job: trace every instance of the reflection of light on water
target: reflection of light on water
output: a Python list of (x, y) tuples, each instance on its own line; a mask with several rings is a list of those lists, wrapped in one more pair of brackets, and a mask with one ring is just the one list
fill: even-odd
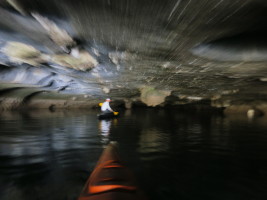
[(128, 111), (127, 109), (124, 113), (124, 116), (131, 116), (132, 112), (132, 111), (128, 109)]
[(100, 123), (100, 127), (101, 135), (106, 136), (107, 136), (111, 133), (110, 132), (111, 121), (107, 120), (101, 120)]
[(47, 149), (46, 148), (48, 144), (46, 138), (44, 137), (37, 136), (23, 136), (14, 138), (6, 136), (7, 137), (2, 136), (1, 138), (0, 136), (1, 141), (3, 142), (0, 147), (0, 155), (17, 156), (32, 155), (30, 156), (45, 154)]
[(188, 127), (188, 132), (196, 134), (201, 134), (202, 132), (202, 128), (200, 124), (192, 124), (192, 126), (190, 127)]
[[(0, 140), (0, 156), (19, 157), (26, 157), (31, 159), (20, 160), (24, 163), (29, 162), (45, 162), (51, 152), (57, 151), (58, 152), (68, 151), (71, 149), (81, 150), (79, 149), (88, 149), (88, 142), (94, 140), (96, 129), (95, 121), (91, 120), (90, 116), (85, 115), (81, 116), (80, 115), (76, 116), (75, 113), (69, 113), (69, 116), (65, 115), (61, 112), (57, 113), (57, 112), (54, 113), (42, 111), (41, 113), (36, 112), (32, 113), (27, 113), (27, 118), (23, 117), (23, 113), (17, 113), (13, 114), (9, 112), (0, 113), (0, 125), (1, 129)], [(91, 117), (95, 120), (95, 115)]]
[(146, 129), (148, 130), (144, 130), (141, 135), (139, 141), (139, 152), (145, 154), (149, 155), (147, 158), (143, 157), (143, 159), (152, 159), (151, 155), (148, 154), (160, 152), (165, 152), (169, 150), (169, 137), (165, 135), (167, 134), (159, 131), (160, 130), (154, 129)]
[(108, 144), (109, 140), (110, 131), (111, 125), (111, 120), (100, 120), (99, 123), (99, 128), (101, 136), (101, 143), (105, 145), (106, 144)]

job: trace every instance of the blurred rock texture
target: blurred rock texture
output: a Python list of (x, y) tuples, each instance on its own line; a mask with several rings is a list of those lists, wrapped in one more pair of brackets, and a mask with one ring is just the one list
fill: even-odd
[(0, 0), (0, 7), (0, 104), (2, 108), (34, 105), (38, 107), (42, 99), (50, 99), (48, 107), (55, 105), (58, 101), (62, 107), (82, 105), (86, 106), (91, 105), (107, 97), (120, 101), (124, 101), (129, 108), (134, 103), (142, 103), (148, 106), (161, 106), (187, 104), (204, 101), (209, 102), (211, 106), (228, 108), (228, 113), (238, 107), (246, 108), (244, 112), (253, 109), (265, 110), (267, 97), (267, 41), (266, 37), (267, 29), (267, 1), (263, 0), (152, 0), (47, 0)]

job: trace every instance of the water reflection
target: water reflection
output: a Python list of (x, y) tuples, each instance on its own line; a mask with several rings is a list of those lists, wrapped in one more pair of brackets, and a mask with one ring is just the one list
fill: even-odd
[(99, 120), (99, 127), (100, 133), (102, 137), (101, 138), (101, 142), (103, 145), (107, 145), (109, 142), (109, 138), (111, 126), (111, 122), (113, 121), (109, 120)]
[(111, 127), (113, 126), (117, 126), (118, 124), (118, 119), (101, 119), (103, 120), (99, 120), (98, 125), (99, 123), (99, 133), (101, 137), (101, 142), (103, 145), (104, 148), (111, 140), (110, 137), (111, 131)]
[(34, 113), (30, 113), (18, 115), (17, 113), (2, 113), (1, 117), (5, 121), (0, 121), (2, 130), (1, 129), (0, 141), (2, 142), (0, 148), (0, 155), (19, 156), (25, 156), (44, 155), (48, 152), (57, 151), (62, 151), (72, 149), (82, 149), (87, 147), (83, 142), (94, 133), (97, 128), (88, 117), (76, 115), (65, 114), (62, 112), (53, 113), (49, 112), (43, 112), (38, 115), (35, 111)]
[(34, 200), (37, 199), (76, 199), (84, 183), (84, 179), (88, 176), (90, 167), (95, 164), (102, 149), (98, 142), (97, 130), (98, 132), (96, 113), (76, 112), (50, 112), (44, 110), (40, 112), (35, 111), (23, 113), (9, 112), (4, 112), (0, 113), (0, 176), (0, 200), (6, 200), (13, 199), (17, 200), (30, 199)]
[(139, 152), (143, 155), (150, 154), (150, 155), (143, 157), (143, 159), (152, 159), (152, 158), (150, 153), (161, 152), (167, 152), (170, 148), (170, 143), (169, 139), (168, 134), (154, 128), (150, 129), (146, 129), (142, 131), (140, 136), (139, 143)]
[(120, 145), (120, 153), (123, 159), (134, 172), (141, 186), (147, 195), (153, 200), (176, 199), (213, 199), (226, 200), (233, 196), (235, 200), (251, 199), (260, 200), (267, 196), (266, 188), (267, 172), (267, 137), (266, 132), (267, 128), (266, 119), (261, 118), (250, 121), (246, 118), (233, 117), (198, 113), (180, 112), (164, 110), (148, 109), (150, 110), (135, 110), (123, 113), (120, 118), (111, 120), (98, 120), (96, 116), (97, 112), (52, 112), (47, 111), (20, 113), (10, 112), (0, 113), (0, 200), (24, 200), (49, 199), (55, 200), (76, 199), (92, 169), (95, 165), (103, 148), (109, 141), (114, 140), (118, 141)]

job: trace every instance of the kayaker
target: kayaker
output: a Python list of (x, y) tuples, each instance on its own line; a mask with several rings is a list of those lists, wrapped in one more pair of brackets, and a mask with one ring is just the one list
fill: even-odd
[(109, 104), (109, 102), (111, 102), (110, 98), (107, 98), (104, 103), (103, 103), (101, 107), (101, 111), (104, 113), (109, 113), (114, 112), (111, 108)]

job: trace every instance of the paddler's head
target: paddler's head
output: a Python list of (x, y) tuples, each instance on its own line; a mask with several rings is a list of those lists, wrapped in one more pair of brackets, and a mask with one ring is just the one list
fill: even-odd
[(109, 102), (112, 100), (109, 98), (108, 98), (104, 101)]

